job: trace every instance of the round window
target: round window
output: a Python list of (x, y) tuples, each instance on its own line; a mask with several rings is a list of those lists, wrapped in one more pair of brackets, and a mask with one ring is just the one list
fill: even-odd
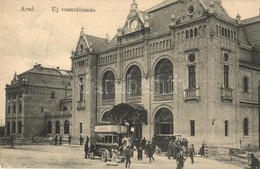
[(193, 15), (194, 14), (196, 9), (194, 5), (190, 6), (188, 9), (188, 13), (189, 15)]
[(188, 58), (189, 62), (194, 62), (195, 60), (195, 55), (194, 54), (190, 54)]

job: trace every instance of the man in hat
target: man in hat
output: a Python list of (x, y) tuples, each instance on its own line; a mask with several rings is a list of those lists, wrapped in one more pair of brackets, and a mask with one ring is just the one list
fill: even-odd
[(249, 164), (251, 167), (251, 169), (259, 169), (259, 160), (255, 157), (253, 153), (251, 155), (251, 164)]

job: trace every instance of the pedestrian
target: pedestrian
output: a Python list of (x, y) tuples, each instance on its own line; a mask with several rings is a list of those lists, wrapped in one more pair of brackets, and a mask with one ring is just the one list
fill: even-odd
[(146, 142), (146, 141), (145, 137), (144, 137), (141, 142), (142, 149), (145, 150)]
[(71, 145), (71, 141), (72, 137), (70, 134), (68, 137), (69, 145)]
[(117, 159), (118, 149), (118, 144), (116, 143), (114, 143), (111, 151), (112, 153), (112, 157), (111, 162), (116, 163), (117, 163)]
[(14, 141), (15, 143), (14, 138), (14, 137), (11, 133), (10, 140), (10, 145), (12, 149), (14, 146)]
[(149, 143), (148, 146), (149, 144), (148, 149), (148, 155), (150, 163), (152, 158), (154, 162), (155, 160), (153, 156), (155, 149), (155, 147), (153, 143)]
[(130, 168), (132, 153), (132, 149), (131, 151), (130, 146), (127, 146), (125, 151), (125, 155), (126, 163), (125, 168)]
[(204, 156), (204, 145), (203, 143), (200, 149), (199, 150), (199, 154), (202, 156), (200, 157)]
[(140, 146), (138, 146), (137, 151), (137, 158), (138, 160), (142, 160), (143, 153), (142, 152), (142, 147)]
[(60, 134), (59, 141), (59, 145), (63, 144), (62, 143), (62, 136)]
[(58, 139), (58, 135), (56, 135), (54, 141), (55, 141), (55, 145), (57, 145)]
[(172, 155), (172, 150), (173, 144), (172, 146), (172, 141), (170, 141), (167, 146), (167, 153), (168, 159), (171, 159)]
[(89, 138), (90, 137), (86, 136), (86, 143), (89, 144)]
[(49, 142), (51, 146), (53, 143), (53, 139), (51, 135), (49, 138)]
[(251, 166), (251, 169), (259, 169), (259, 164), (260, 166), (259, 160), (255, 157), (253, 153), (251, 155), (251, 164), (248, 165)]
[(177, 169), (183, 169), (184, 167), (184, 163), (186, 159), (186, 157), (184, 155), (182, 150), (181, 149), (180, 153), (177, 154), (176, 159), (177, 165)]
[(194, 161), (195, 151), (194, 146), (195, 145), (191, 144), (191, 147), (189, 151), (189, 155), (191, 159), (191, 162), (193, 165)]
[(80, 145), (82, 145), (84, 140), (83, 139), (83, 138), (80, 134)]
[(85, 142), (85, 148), (84, 146), (85, 155), (85, 159), (89, 158), (88, 157), (88, 152), (89, 148), (87, 142)]

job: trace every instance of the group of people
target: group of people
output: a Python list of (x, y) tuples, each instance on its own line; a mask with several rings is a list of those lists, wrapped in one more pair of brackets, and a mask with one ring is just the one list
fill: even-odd
[[(60, 146), (61, 144), (62, 146), (62, 136), (60, 135), (56, 135), (54, 138), (54, 144), (57, 145), (58, 145), (58, 141)], [(51, 136), (50, 135), (49, 140), (50, 145), (53, 145), (53, 137)]]

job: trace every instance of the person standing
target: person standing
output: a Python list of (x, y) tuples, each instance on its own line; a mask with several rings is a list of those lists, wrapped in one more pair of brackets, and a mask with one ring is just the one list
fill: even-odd
[(83, 138), (80, 134), (80, 138), (79, 142), (80, 140), (80, 145), (84, 144), (83, 143)]
[(86, 143), (89, 144), (89, 138), (90, 137), (86, 136)]
[(184, 163), (186, 159), (184, 156), (183, 152), (181, 149), (180, 153), (177, 154), (176, 159), (177, 165), (177, 169), (183, 169), (184, 167)]
[(59, 145), (63, 144), (62, 143), (62, 136), (60, 134), (59, 141)]
[(58, 136), (56, 134), (54, 141), (55, 141), (55, 145), (57, 145), (58, 140)]
[(191, 159), (191, 162), (193, 165), (194, 161), (195, 151), (194, 146), (195, 145), (191, 144), (191, 147), (189, 151), (189, 155)]
[(145, 150), (146, 142), (146, 141), (145, 137), (144, 137), (141, 142), (142, 149)]
[(251, 155), (251, 164), (249, 164), (251, 167), (251, 169), (259, 169), (259, 164), (260, 166), (259, 160), (255, 157), (253, 153)]
[(143, 152), (142, 154), (142, 149), (141, 144), (139, 147), (138, 145), (137, 152), (137, 158), (138, 160), (142, 160)]
[(125, 151), (125, 155), (126, 163), (125, 168), (130, 168), (132, 153), (130, 147), (131, 146), (127, 146)]
[(84, 146), (85, 155), (85, 159), (89, 158), (88, 157), (88, 151), (89, 149), (88, 144), (89, 143), (85, 142), (85, 148)]
[(148, 143), (148, 155), (150, 163), (152, 158), (154, 162), (155, 160), (153, 156), (155, 148), (153, 143)]
[(53, 140), (52, 136), (50, 136), (49, 138), (49, 142), (51, 146), (53, 143), (52, 144)]
[(72, 138), (70, 134), (68, 137), (69, 145), (71, 145), (71, 140)]
[(10, 143), (12, 149), (14, 146), (14, 137), (11, 133), (10, 139)]
[(171, 141), (170, 141), (167, 146), (167, 153), (168, 159), (171, 159), (172, 155), (172, 148), (173, 146)]

